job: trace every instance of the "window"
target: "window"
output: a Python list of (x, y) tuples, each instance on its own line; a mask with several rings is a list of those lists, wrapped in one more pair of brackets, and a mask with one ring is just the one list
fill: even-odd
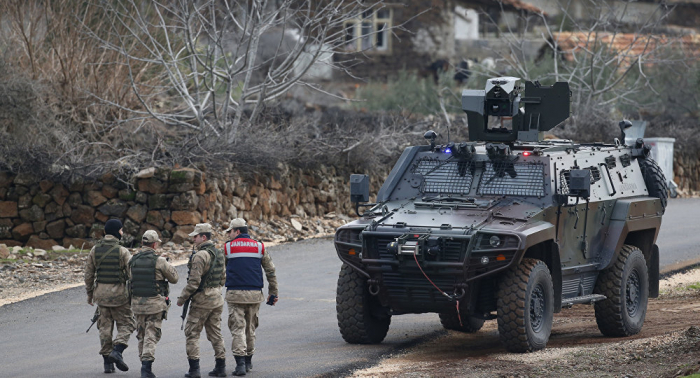
[(392, 9), (382, 9), (375, 11), (370, 10), (364, 12), (361, 17), (344, 22), (345, 36), (345, 48), (349, 51), (369, 51), (386, 52), (390, 51), (390, 45), (389, 30), (392, 25)]
[(478, 187), (477, 193), (481, 195), (496, 195), (535, 196), (539, 198), (545, 196), (544, 165), (537, 163), (518, 163), (510, 161), (490, 161), (487, 162)]

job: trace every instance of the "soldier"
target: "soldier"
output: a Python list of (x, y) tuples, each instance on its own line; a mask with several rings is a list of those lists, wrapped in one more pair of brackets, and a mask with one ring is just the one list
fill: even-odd
[(199, 363), (199, 337), (204, 326), (208, 339), (211, 343), (215, 352), (216, 367), (209, 374), (210, 376), (225, 377), (225, 349), (221, 329), (221, 322), (224, 302), (221, 290), (225, 282), (224, 258), (223, 252), (217, 249), (211, 240), (213, 229), (209, 223), (196, 224), (195, 231), (189, 234), (192, 238), (198, 251), (193, 253), (188, 264), (189, 270), (187, 284), (178, 298), (177, 305), (182, 306), (189, 298), (191, 308), (188, 315), (185, 328), (186, 342), (186, 351), (190, 368), (185, 377), (194, 378), (201, 378)]
[[(92, 248), (87, 259), (84, 278), (86, 287), (88, 304), (97, 303), (100, 314), (97, 323), (100, 338), (101, 348), (99, 353), (103, 356), (105, 373), (111, 373), (115, 372), (114, 365), (122, 371), (128, 371), (128, 367), (122, 358), (122, 352), (127, 348), (129, 338), (135, 327), (135, 321), (131, 308), (126, 284), (127, 278), (127, 265), (131, 255), (127, 249), (119, 245), (122, 233), (122, 223), (116, 219), (106, 221), (105, 228), (105, 237)], [(112, 341), (113, 329), (115, 322), (117, 329), (117, 337)]]
[(152, 378), (156, 377), (152, 372), (152, 364), (154, 360), (155, 348), (161, 337), (161, 329), (162, 321), (167, 318), (167, 312), (170, 306), (169, 293), (169, 283), (177, 283), (179, 278), (176, 270), (166, 259), (155, 254), (155, 250), (161, 242), (155, 230), (147, 230), (142, 237), (142, 249), (132, 257), (129, 263), (129, 276), (131, 280), (132, 306), (133, 311), (136, 316), (139, 356), (142, 363), (141, 372), (141, 378)]
[(252, 369), (252, 357), (255, 350), (255, 330), (258, 325), (258, 314), (261, 302), (265, 299), (262, 290), (264, 285), (262, 272), (263, 268), (268, 281), (268, 294), (267, 303), (273, 305), (277, 302), (278, 288), (274, 265), (270, 255), (265, 252), (264, 244), (250, 238), (246, 221), (240, 218), (236, 218), (230, 222), (230, 227), (226, 230), (232, 240), (225, 244), (224, 252), (227, 259), (226, 278), (226, 299), (229, 311), (228, 326), (232, 335), (232, 351), (236, 361), (236, 368), (233, 374), (237, 376), (242, 376)]

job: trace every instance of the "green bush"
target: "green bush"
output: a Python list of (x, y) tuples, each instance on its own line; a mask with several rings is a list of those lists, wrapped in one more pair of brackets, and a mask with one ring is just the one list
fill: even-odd
[(459, 96), (455, 96), (456, 87), (452, 80), (453, 72), (449, 71), (440, 75), (438, 85), (430, 78), (421, 78), (416, 74), (403, 70), (398, 73), (397, 77), (391, 78), (386, 82), (371, 82), (359, 88), (356, 93), (356, 99), (360, 101), (353, 103), (354, 108), (370, 111), (397, 111), (412, 114), (442, 114), (439, 97), (441, 93), (444, 98), (446, 110), (450, 112), (457, 112), (461, 111)]

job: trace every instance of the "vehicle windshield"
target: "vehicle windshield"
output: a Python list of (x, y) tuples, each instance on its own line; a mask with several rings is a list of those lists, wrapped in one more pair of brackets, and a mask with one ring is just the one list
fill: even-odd
[(420, 193), (428, 198), (440, 199), (444, 200), (448, 196), (468, 197), (476, 178), (477, 182), (476, 195), (488, 195), (501, 196), (505, 195), (541, 197), (545, 195), (544, 165), (539, 163), (527, 163), (508, 161), (495, 161), (477, 162), (470, 160), (461, 160), (450, 157), (443, 159), (428, 157), (422, 157), (415, 162), (412, 168), (407, 173), (407, 180), (411, 181), (418, 188)]
[(535, 196), (540, 197), (545, 195), (544, 165), (536, 163), (518, 163), (502, 161), (503, 162), (487, 162), (481, 178), (477, 192), (480, 195), (504, 195), (527, 196)]
[(426, 157), (417, 161), (411, 173), (422, 176), (422, 182), (420, 188), (421, 194), (433, 194), (466, 195), (470, 191), (474, 176), (473, 162), (469, 161), (460, 161), (450, 158), (442, 160)]

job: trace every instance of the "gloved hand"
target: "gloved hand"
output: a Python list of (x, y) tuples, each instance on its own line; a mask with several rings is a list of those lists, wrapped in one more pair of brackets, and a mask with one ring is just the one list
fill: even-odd
[(183, 306), (185, 302), (185, 299), (181, 297), (178, 297), (177, 300), (177, 306)]
[(87, 301), (88, 304), (92, 306), (93, 306), (94, 301), (93, 300), (92, 296), (88, 296)]

